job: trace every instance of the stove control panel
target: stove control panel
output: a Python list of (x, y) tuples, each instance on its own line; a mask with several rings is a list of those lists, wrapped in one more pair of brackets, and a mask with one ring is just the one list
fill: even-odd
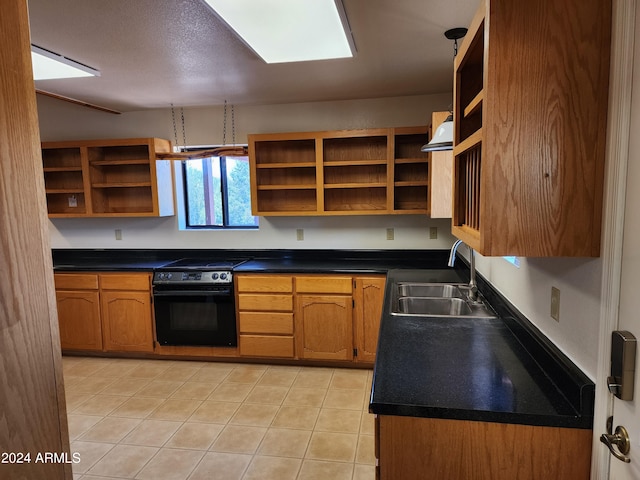
[(153, 284), (199, 284), (203, 285), (210, 284), (232, 284), (232, 273), (228, 271), (166, 271), (164, 272), (154, 272)]

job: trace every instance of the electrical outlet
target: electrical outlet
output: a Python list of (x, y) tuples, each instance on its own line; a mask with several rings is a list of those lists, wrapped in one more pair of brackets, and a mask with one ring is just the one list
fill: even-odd
[(438, 236), (437, 227), (430, 227), (429, 232), (429, 238), (432, 239), (437, 239)]
[(550, 314), (553, 319), (559, 322), (560, 308), (560, 291), (557, 287), (552, 287), (551, 290)]
[(296, 237), (297, 241), (303, 241), (304, 239), (304, 229), (296, 229)]
[(118, 240), (122, 240), (122, 230), (120, 229), (115, 229), (115, 239)]
[(394, 240), (394, 228), (387, 228), (386, 231), (386, 239), (389, 240)]

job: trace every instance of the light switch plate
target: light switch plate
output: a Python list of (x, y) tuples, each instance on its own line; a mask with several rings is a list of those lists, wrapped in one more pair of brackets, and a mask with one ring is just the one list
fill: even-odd
[(386, 231), (386, 239), (389, 240), (394, 240), (394, 228), (387, 228)]
[(296, 237), (297, 241), (303, 241), (304, 239), (304, 229), (296, 229)]

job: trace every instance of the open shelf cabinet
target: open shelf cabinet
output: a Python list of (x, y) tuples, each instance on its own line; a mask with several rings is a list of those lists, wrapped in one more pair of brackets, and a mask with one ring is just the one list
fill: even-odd
[(46, 142), (42, 144), (42, 153), (49, 217), (102, 216), (162, 216), (173, 215), (173, 184), (170, 160), (156, 160), (156, 152), (171, 152), (170, 141), (153, 138), (78, 141), (74, 142)]
[(496, 256), (513, 255), (535, 257), (564, 256), (599, 256), (600, 242), (611, 25), (611, 1), (594, 2), (541, 0), (534, 2), (509, 2), (482, 0), (454, 61), (454, 156), (452, 233), (483, 255)]
[(430, 202), (430, 156), (420, 152), (420, 148), (427, 140), (427, 127), (394, 128), (249, 135), (249, 152), (252, 182), (252, 206), (254, 215), (360, 215), (410, 213), (428, 214)]

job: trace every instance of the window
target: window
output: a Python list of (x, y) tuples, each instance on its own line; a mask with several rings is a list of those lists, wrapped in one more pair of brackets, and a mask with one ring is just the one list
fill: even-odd
[(251, 202), (248, 157), (214, 157), (182, 161), (184, 184), (186, 215), (186, 227), (194, 229), (201, 228), (257, 228), (259, 219), (251, 214)]

